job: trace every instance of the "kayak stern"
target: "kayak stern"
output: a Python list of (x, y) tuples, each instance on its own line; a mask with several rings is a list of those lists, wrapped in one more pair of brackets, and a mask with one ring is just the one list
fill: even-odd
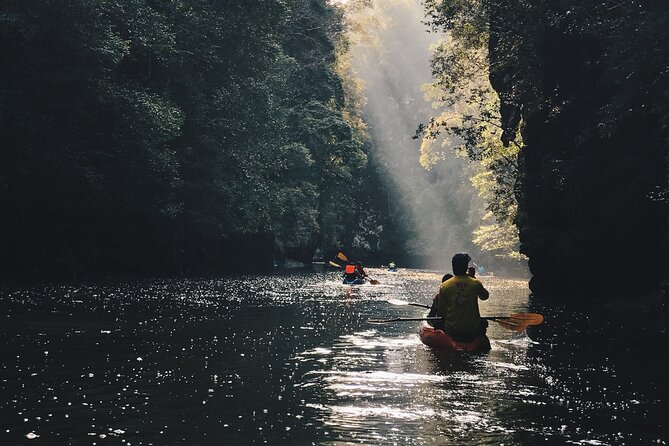
[(479, 352), (487, 352), (491, 350), (491, 346), (488, 337), (484, 334), (479, 335), (472, 342), (462, 342), (456, 341), (448, 334), (442, 330), (435, 328), (423, 322), (419, 331), (420, 340), (424, 344), (437, 350), (454, 351)]

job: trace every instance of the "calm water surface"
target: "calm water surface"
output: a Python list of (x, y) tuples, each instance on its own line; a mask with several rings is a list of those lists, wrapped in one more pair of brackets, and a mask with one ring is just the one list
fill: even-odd
[(394, 273), (370, 269), (381, 285), (343, 286), (336, 272), (303, 272), (209, 280), (152, 281), (114, 284), (0, 290), (2, 309), (0, 325), (0, 445), (246, 445), (363, 445), (664, 444), (668, 441), (667, 406), (669, 367), (666, 360), (669, 345), (664, 324), (651, 316), (543, 306), (531, 300), (525, 281), (488, 277), (481, 278), (492, 296), (480, 305), (484, 316), (524, 311), (542, 312), (547, 321), (522, 333), (513, 333), (492, 323), (488, 331), (493, 350), (486, 354), (439, 354), (422, 345), (417, 336), (418, 321), (371, 326), (364, 321), (369, 318), (423, 317), (425, 310), (404, 304), (409, 301), (429, 303), (439, 284), (441, 273), (411, 270)]

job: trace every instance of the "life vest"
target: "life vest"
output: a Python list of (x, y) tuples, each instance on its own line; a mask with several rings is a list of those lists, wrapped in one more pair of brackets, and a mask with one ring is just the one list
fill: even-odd
[(346, 265), (345, 269), (345, 273), (348, 274), (355, 274), (356, 270), (356, 269), (355, 265), (349, 264), (351, 265)]

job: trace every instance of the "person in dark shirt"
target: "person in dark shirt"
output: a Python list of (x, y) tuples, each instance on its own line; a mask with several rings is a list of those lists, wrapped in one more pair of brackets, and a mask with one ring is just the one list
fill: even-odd
[[(439, 293), (437, 293), (433, 299), (433, 302), (428, 314), (427, 317), (433, 317), (437, 316), (437, 304)], [(435, 328), (443, 330), (444, 326), (443, 320), (439, 321), (429, 321), (427, 322)], [(453, 275), (448, 273), (442, 277), (441, 284), (453, 277)]]
[(356, 264), (356, 270), (361, 278), (368, 278), (368, 276), (366, 272), (365, 272), (361, 261), (357, 261)]

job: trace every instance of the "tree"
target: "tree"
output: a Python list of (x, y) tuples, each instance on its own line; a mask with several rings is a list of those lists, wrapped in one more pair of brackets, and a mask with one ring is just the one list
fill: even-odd
[(218, 2), (182, 0), (136, 0), (121, 3), (75, 0), (63, 3), (5, 1), (1, 18), (0, 133), (4, 144), (0, 169), (0, 203), (9, 210), (0, 239), (3, 274), (44, 273), (55, 275), (100, 272), (197, 273), (271, 265), (275, 240), (306, 248), (305, 261), (318, 244), (339, 245), (342, 235), (338, 228), (348, 215), (339, 197), (353, 189), (366, 158), (345, 117), (342, 85), (334, 67), (341, 20), (338, 10), (324, 1), (280, 0)]
[(446, 149), (453, 149), (462, 156), (466, 156), (474, 165), (471, 180), (485, 206), (486, 213), (476, 213), (475, 218), (479, 221), (478, 226), (473, 232), (475, 243), (484, 251), (492, 252), (499, 257), (520, 259), (518, 235), (514, 223), (517, 211), (517, 205), (514, 193), (517, 173), (517, 156), (523, 145), (521, 136), (515, 131), (511, 133), (504, 129), (500, 110), (503, 104), (490, 82), (489, 31), (484, 9), (476, 2), (425, 2), (432, 27), (442, 27), (447, 31), (445, 40), (435, 48), (432, 60), (432, 70), (436, 80), (425, 87), (426, 95), (433, 100), (433, 108), (442, 110), (438, 116), (431, 118), (427, 126), (420, 125), (416, 137), (422, 136), (421, 153), (421, 163), (428, 168), (448, 156)]
[[(605, 1), (536, 3), (488, 1), (474, 2), (444, 0), (425, 2), (433, 24), (464, 36), (465, 43), (478, 42), (469, 36), (469, 30), (487, 37), (489, 79), (499, 98), (500, 140), (506, 146), (518, 141), (517, 132), (521, 131), (523, 144), (518, 155), (515, 194), (518, 204), (516, 223), (519, 229), (522, 253), (527, 254), (533, 277), (530, 286), (537, 293), (590, 298), (604, 289), (611, 294), (641, 296), (657, 287), (666, 273), (661, 266), (668, 261), (666, 126), (659, 124), (666, 116), (666, 46), (659, 44), (665, 38), (669, 9), (665, 2)], [(620, 271), (635, 271), (635, 285), (619, 282)], [(588, 271), (567, 284), (562, 280), (565, 271)], [(641, 262), (648, 266), (637, 274)]]

